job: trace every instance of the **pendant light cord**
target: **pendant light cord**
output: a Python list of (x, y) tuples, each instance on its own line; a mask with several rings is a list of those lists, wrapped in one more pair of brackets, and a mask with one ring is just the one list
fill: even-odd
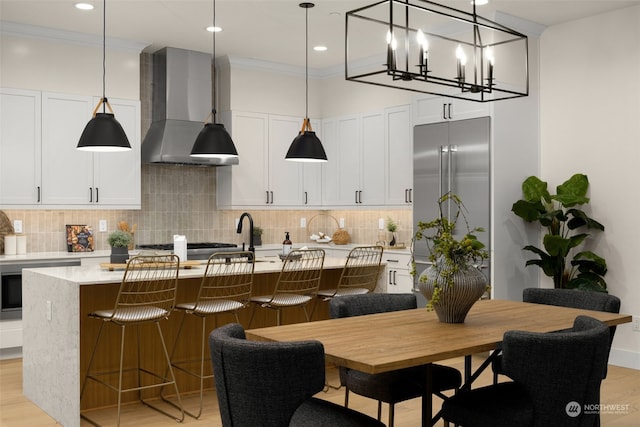
[(308, 120), (308, 94), (309, 90), (308, 77), (308, 6), (305, 10), (305, 93), (306, 91), (305, 98), (305, 116)]
[(103, 0), (103, 56), (102, 60), (103, 76), (102, 80), (103, 96), (103, 112), (106, 113), (106, 105), (105, 105), (107, 101), (106, 96), (106, 88), (105, 90), (106, 84), (106, 0)]
[(215, 0), (213, 0), (212, 5), (213, 17), (213, 24), (212, 31), (213, 35), (212, 40), (213, 45), (212, 70), (212, 123), (215, 124), (217, 111), (216, 110), (216, 63), (215, 65), (216, 57), (216, 4)]

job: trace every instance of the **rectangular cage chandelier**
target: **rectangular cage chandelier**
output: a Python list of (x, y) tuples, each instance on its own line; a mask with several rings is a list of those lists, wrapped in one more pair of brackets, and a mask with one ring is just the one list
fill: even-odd
[(345, 60), (345, 80), (479, 102), (486, 102), (527, 96), (529, 91), (528, 54), (528, 37), (523, 34), (477, 15), (474, 1), (472, 13), (466, 12), (425, 0), (384, 0), (346, 13)]

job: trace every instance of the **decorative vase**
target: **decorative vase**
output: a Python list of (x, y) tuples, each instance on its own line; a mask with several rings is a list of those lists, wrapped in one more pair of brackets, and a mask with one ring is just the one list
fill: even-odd
[(129, 257), (128, 247), (112, 247), (111, 249), (110, 262), (113, 264), (125, 264)]
[(459, 267), (458, 271), (453, 274), (453, 285), (446, 285), (445, 280), (442, 276), (442, 272), (441, 262), (430, 266), (421, 273), (418, 282), (418, 287), (422, 294), (430, 301), (434, 291), (434, 284), (436, 280), (441, 288), (438, 300), (432, 305), (437, 315), (439, 320), (444, 323), (463, 323), (469, 311), (475, 302), (479, 300), (486, 290), (487, 280), (483, 273), (476, 267), (467, 265)]
[(391, 247), (395, 246), (396, 242), (396, 238), (395, 234), (392, 233), (392, 238), (390, 242), (389, 241), (389, 246)]

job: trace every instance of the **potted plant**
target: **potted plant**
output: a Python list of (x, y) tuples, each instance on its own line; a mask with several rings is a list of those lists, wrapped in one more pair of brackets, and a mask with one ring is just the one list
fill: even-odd
[[(485, 231), (481, 227), (471, 228), (468, 223), (463, 202), (456, 194), (449, 192), (438, 198), (440, 216), (428, 222), (418, 221), (417, 230), (412, 241), (412, 277), (416, 275), (414, 252), (415, 242), (425, 239), (429, 252), (429, 259), (432, 263), (418, 278), (418, 288), (428, 300), (427, 310), (435, 310), (440, 320), (447, 323), (462, 323), (471, 307), (487, 291), (487, 279), (479, 268), (488, 255), (484, 244), (477, 239), (475, 233)], [(462, 237), (456, 238), (455, 232), (459, 218), (464, 220), (466, 231)], [(449, 218), (445, 215), (445, 206), (456, 208), (449, 211), (454, 215)]]
[(604, 277), (607, 271), (606, 260), (591, 251), (582, 251), (575, 253), (575, 249), (585, 241), (590, 235), (579, 230), (595, 230), (604, 231), (604, 226), (576, 206), (588, 204), (590, 199), (586, 196), (589, 184), (587, 175), (576, 174), (556, 188), (557, 194), (552, 196), (547, 189), (547, 183), (534, 176), (529, 177), (522, 183), (523, 198), (513, 204), (512, 211), (527, 222), (539, 222), (547, 231), (543, 238), (543, 249), (530, 245), (523, 248), (538, 255), (539, 259), (527, 260), (526, 265), (538, 265), (546, 275), (553, 278), (555, 288), (570, 288), (606, 292), (607, 287)]
[(125, 263), (129, 257), (128, 248), (129, 245), (132, 241), (132, 237), (130, 233), (120, 230), (116, 230), (109, 235), (107, 240), (111, 248), (110, 262), (113, 264), (121, 264)]
[(387, 230), (392, 234), (392, 238), (389, 243), (389, 246), (393, 247), (396, 243), (396, 237), (394, 233), (396, 232), (397, 228), (397, 223), (390, 217), (388, 217), (387, 222)]
[(254, 246), (261, 246), (262, 244), (262, 239), (261, 237), (263, 233), (263, 229), (262, 228), (258, 226), (254, 226), (253, 228), (253, 232)]

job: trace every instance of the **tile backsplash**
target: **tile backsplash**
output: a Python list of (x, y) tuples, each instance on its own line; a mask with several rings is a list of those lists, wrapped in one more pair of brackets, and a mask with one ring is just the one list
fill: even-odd
[[(66, 251), (65, 224), (84, 224), (93, 226), (96, 250), (108, 249), (107, 237), (110, 231), (115, 230), (119, 221), (127, 221), (130, 225), (137, 224), (135, 243), (171, 243), (175, 234), (184, 234), (189, 242), (222, 242), (242, 244), (243, 238), (248, 244), (248, 232), (239, 235), (235, 231), (235, 222), (243, 210), (216, 210), (216, 177), (215, 168), (175, 165), (142, 165), (142, 210), (55, 210), (33, 209), (21, 210), (3, 209), (10, 220), (23, 220), (23, 233), (27, 235), (27, 251), (35, 252)], [(289, 231), (295, 246), (310, 243), (309, 234), (321, 231), (330, 235), (339, 228), (337, 222), (342, 217), (353, 243), (370, 244), (380, 240), (391, 240), (388, 232), (378, 230), (378, 219), (383, 217), (385, 224), (389, 217), (398, 223), (397, 242), (410, 243), (412, 224), (412, 209), (306, 210), (249, 210), (256, 226), (263, 228), (262, 240), (264, 244), (282, 242), (285, 231)], [(99, 220), (108, 220), (108, 232), (98, 232)], [(307, 228), (300, 227), (301, 217), (307, 220)]]

